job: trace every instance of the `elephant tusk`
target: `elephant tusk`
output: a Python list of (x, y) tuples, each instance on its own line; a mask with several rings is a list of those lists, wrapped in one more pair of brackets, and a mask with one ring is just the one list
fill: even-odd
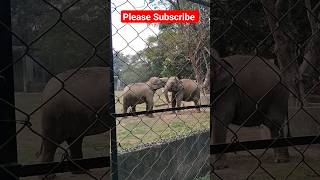
[(158, 107), (169, 105), (165, 103), (161, 104), (157, 104), (153, 106)]

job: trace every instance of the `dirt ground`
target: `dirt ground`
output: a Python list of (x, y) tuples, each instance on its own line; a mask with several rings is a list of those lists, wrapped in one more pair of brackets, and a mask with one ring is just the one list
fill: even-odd
[[(278, 164), (273, 162), (273, 155), (272, 150), (268, 150), (266, 154), (260, 158), (259, 158), (263, 152), (263, 150), (255, 151), (250, 151), (253, 153), (261, 160), (261, 164), (259, 164), (259, 160), (256, 159), (251, 155), (247, 152), (239, 152), (235, 154), (228, 153), (228, 160), (229, 168), (222, 170), (217, 170), (213, 173), (215, 174), (213, 179), (240, 180), (245, 179), (255, 179), (259, 180), (276, 179), (290, 179), (294, 180), (307, 179), (320, 179), (319, 175), (320, 171), (320, 153), (319, 155), (320, 146), (316, 145), (309, 148), (304, 154), (304, 156), (297, 151), (293, 148), (289, 148), (290, 154), (290, 162)], [(305, 146), (295, 147), (299, 149), (302, 153)]]
[[(301, 146), (289, 147), (290, 158), (290, 162), (286, 163), (281, 163), (279, 164), (274, 162), (273, 149), (263, 150), (253, 150), (249, 152), (245, 151), (234, 153), (228, 153), (227, 155), (228, 159), (227, 160), (229, 168), (221, 170), (214, 171), (213, 179), (240, 180), (246, 179), (255, 180), (280, 179), (284, 179), (297, 180), (305, 179), (309, 180), (316, 179), (320, 179), (320, 152), (320, 145), (314, 145), (310, 146)], [(243, 141), (245, 140), (266, 139), (269, 135), (269, 131), (264, 128), (241, 128), (239, 132), (240, 139)], [(238, 128), (237, 126), (230, 126), (234, 130)], [(230, 132), (228, 135), (229, 141), (232, 136)]]
[[(183, 112), (178, 115), (172, 114), (171, 112), (165, 113), (158, 113), (154, 114), (155, 118), (150, 118), (140, 114), (138, 117), (131, 117), (124, 119), (118, 117), (119, 124), (117, 130), (117, 139), (119, 144), (118, 149), (133, 146), (139, 143), (146, 143), (151, 142), (159, 138), (159, 134), (163, 138), (174, 136), (177, 132), (180, 135), (188, 133), (192, 129), (209, 127), (209, 112), (205, 112), (197, 113), (193, 110), (188, 110), (188, 112)], [(36, 158), (35, 154), (40, 150), (41, 138), (37, 133), (41, 134), (41, 128), (40, 113), (37, 109), (40, 103), (40, 95), (36, 93), (31, 93), (29, 94), (16, 94), (16, 106), (18, 108), (26, 113), (31, 115), (31, 122), (32, 126), (30, 128), (19, 123), (17, 123), (17, 130), (18, 162), (24, 165), (30, 164), (39, 163), (40, 158)], [(89, 158), (108, 155), (106, 147), (108, 141), (105, 133), (92, 136), (89, 136), (84, 139), (83, 147), (84, 157)], [(81, 179), (79, 180), (92, 179), (89, 175), (83, 175), (67, 173), (57, 174), (57, 179)], [(104, 174), (109, 171), (107, 167), (100, 169), (94, 169), (89, 172), (98, 179), (110, 179)], [(26, 117), (26, 115), (16, 110), (16, 116), (17, 122), (24, 121)], [(55, 157), (55, 161), (60, 161), (63, 151), (58, 149)], [(20, 178), (29, 180), (40, 178), (36, 177), (30, 177)], [(121, 104), (117, 104), (116, 110), (121, 111)], [(145, 108), (142, 104), (137, 110), (144, 110)], [(62, 144), (62, 147), (67, 148), (67, 144)], [(153, 131), (149, 131), (151, 126)], [(164, 107), (156, 107), (160, 109)]]
[[(94, 169), (90, 170), (89, 174), (80, 174), (62, 173), (56, 174), (56, 177), (53, 179), (56, 180), (88, 180), (92, 179), (107, 180), (111, 180), (109, 172), (109, 168), (102, 168), (98, 169)], [(22, 180), (39, 180), (42, 178), (37, 176), (33, 176), (31, 177), (19, 178)]]
[[(250, 152), (256, 156), (256, 158), (248, 152), (244, 151), (235, 153), (227, 153), (229, 168), (222, 170), (215, 170), (213, 179), (238, 180), (250, 179), (255, 180), (280, 179), (300, 180), (302, 179), (311, 180), (320, 178), (316, 173), (320, 173), (320, 145), (313, 145), (309, 147), (303, 146), (289, 147), (290, 155), (290, 162), (278, 164), (273, 162), (273, 150), (269, 149), (264, 153), (265, 150), (255, 150)], [(267, 138), (269, 132), (264, 129), (258, 128), (240, 128), (239, 135), (242, 140), (262, 139)], [(57, 179), (76, 180), (92, 179), (87, 175), (76, 175), (68, 173), (57, 174)], [(101, 169), (93, 169), (90, 173), (98, 179), (108, 180), (109, 178), (103, 174), (105, 174), (107, 170), (105, 167)], [(37, 179), (37, 177), (27, 177), (22, 180), (30, 180)], [(233, 130), (237, 129), (237, 126), (230, 126)], [(232, 136), (229, 132), (228, 139), (230, 140)], [(303, 151), (307, 148), (306, 152)], [(211, 178), (207, 177), (206, 180)]]

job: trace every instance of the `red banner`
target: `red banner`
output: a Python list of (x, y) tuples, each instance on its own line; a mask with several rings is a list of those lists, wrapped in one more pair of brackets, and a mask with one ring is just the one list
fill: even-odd
[(126, 23), (198, 23), (199, 21), (199, 11), (197, 10), (122, 10), (121, 13), (121, 22)]

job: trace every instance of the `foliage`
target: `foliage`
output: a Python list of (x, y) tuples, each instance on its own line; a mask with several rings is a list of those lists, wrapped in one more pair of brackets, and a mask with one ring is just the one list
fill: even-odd
[[(55, 74), (68, 69), (76, 68), (83, 65), (88, 66), (94, 65), (105, 66), (107, 61), (106, 50), (108, 47), (106, 42), (99, 44), (97, 57), (94, 46), (107, 36), (105, 31), (106, 19), (105, 7), (102, 1), (96, 0), (90, 1), (86, 0), (77, 2), (70, 7), (72, 0), (56, 1), (49, 1), (52, 6), (42, 2), (36, 3), (32, 0), (25, 3), (20, 1), (13, 0), (13, 12), (14, 16), (13, 20), (14, 28), (24, 41), (28, 43), (33, 41), (36, 37), (41, 37), (31, 45), (29, 53)], [(182, 78), (195, 78), (196, 69), (200, 69), (201, 78), (203, 78), (206, 70), (203, 62), (207, 61), (196, 47), (198, 42), (204, 40), (199, 38), (205, 37), (207, 41), (203, 41), (208, 48), (209, 32), (209, 10), (192, 3), (185, 1), (167, 1), (164, 3), (160, 0), (156, 0), (150, 3), (160, 8), (165, 7), (169, 9), (190, 9), (199, 8), (202, 15), (201, 23), (197, 24), (160, 24), (159, 28), (160, 32), (157, 36), (151, 37), (147, 40), (148, 46), (143, 50), (132, 56), (115, 53), (114, 58), (114, 71), (124, 83), (128, 83), (144, 81), (153, 76), (178, 76)], [(197, 67), (190, 60), (190, 56), (199, 57), (201, 66)], [(59, 11), (63, 12), (60, 20)], [(82, 64), (88, 60), (89, 64)], [(200, 37), (198, 32), (202, 33)]]
[[(158, 6), (158, 5), (167, 6), (167, 9), (199, 9), (201, 12), (201, 22), (197, 24), (160, 24), (159, 27), (160, 32), (156, 36), (150, 37), (147, 40), (148, 46), (140, 52), (139, 58), (141, 59), (135, 63), (141, 63), (140, 66), (145, 68), (149, 72), (144, 75), (153, 76), (177, 76), (181, 78), (190, 78), (194, 79), (198, 74), (201, 83), (207, 68), (207, 67), (203, 65), (205, 61), (207, 61), (208, 56), (207, 52), (204, 57), (202, 51), (206, 46), (209, 50), (209, 9), (201, 7), (192, 3), (185, 1), (168, 1), (164, 4), (160, 1), (153, 1), (153, 5)], [(192, 58), (194, 58), (196, 63), (193, 63)]]
[[(106, 64), (106, 52), (107, 42), (98, 42), (106, 37), (106, 18), (105, 5), (103, 1), (95, 0), (89, 1), (87, 0), (78, 2), (69, 8), (72, 2), (71, 0), (59, 1), (50, 1), (51, 6), (41, 1), (38, 2), (32, 1), (13, 1), (13, 26), (16, 33), (22, 38), (24, 42), (29, 43), (38, 37), (40, 37), (37, 41), (33, 42), (30, 47), (30, 54), (48, 68), (51, 72), (56, 74), (65, 70), (75, 68), (81, 65), (86, 61), (91, 60), (86, 66), (98, 65), (102, 66)], [(20, 45), (22, 43), (16, 40), (16, 44)], [(59, 12), (63, 12), (60, 19)]]
[[(231, 0), (220, 0), (215, 2), (212, 11), (212, 17), (214, 21), (214, 25), (212, 37), (215, 39), (216, 48), (222, 56), (226, 56), (234, 54), (253, 54), (258, 53), (258, 54), (269, 58), (274, 57), (274, 43), (273, 38), (270, 32), (268, 24), (265, 18), (265, 13), (262, 5), (260, 1), (239, 0), (235, 1)], [(296, 43), (302, 43), (310, 35), (310, 31), (307, 19), (306, 18), (306, 12), (304, 6), (304, 1), (300, 1), (299, 4), (294, 7), (288, 15), (293, 20), (296, 29), (291, 29), (291, 31), (297, 31), (298, 38), (296, 39)], [(290, 4), (294, 6), (294, 3)]]

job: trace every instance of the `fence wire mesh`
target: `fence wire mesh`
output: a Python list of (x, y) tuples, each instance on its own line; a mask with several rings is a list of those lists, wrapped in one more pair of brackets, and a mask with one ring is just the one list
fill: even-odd
[[(156, 4), (142, 4), (141, 6), (133, 5), (133, 1), (113, 2), (115, 12), (120, 16), (120, 11), (127, 9), (129, 5), (134, 10), (171, 9), (190, 9), (197, 8), (201, 9), (201, 21), (198, 25), (186, 24), (162, 24), (158, 26), (146, 24), (142, 26), (131, 24), (122, 24), (118, 26), (114, 23), (113, 37), (122, 42), (120, 48), (114, 52), (117, 61), (115, 72), (118, 79), (118, 86), (120, 90), (115, 92), (116, 100), (117, 124), (117, 141), (120, 154), (125, 153), (119, 159), (119, 179), (184, 179), (201, 177), (208, 168), (206, 164), (209, 136), (201, 136), (202, 132), (209, 130), (209, 112), (207, 108), (185, 109), (175, 113), (169, 112), (167, 108), (179, 108), (182, 100), (182, 107), (209, 104), (209, 95), (205, 86), (209, 80), (206, 76), (209, 71), (209, 8), (186, 1), (176, 2), (163, 2)], [(149, 111), (154, 110), (152, 114), (142, 114), (138, 111)], [(169, 92), (170, 106), (164, 95)], [(122, 55), (128, 51), (132, 53), (126, 56)], [(157, 85), (158, 77), (162, 82)], [(147, 91), (140, 89), (153, 89)], [(127, 113), (128, 117), (121, 113)]]
[[(319, 30), (319, 1), (266, 1), (211, 1), (211, 20), (212, 24), (211, 43), (212, 72), (211, 77), (212, 110), (211, 133), (211, 179), (300, 179), (304, 178), (313, 179), (319, 178), (319, 165), (316, 160), (319, 156), (315, 153), (319, 148), (316, 144), (319, 138), (319, 95), (317, 91), (319, 84), (318, 54)], [(251, 126), (262, 125), (263, 128), (247, 128)], [(235, 154), (228, 153), (226, 159), (226, 152), (243, 151)], [(274, 147), (274, 156), (268, 151)], [(236, 127), (228, 126), (235, 123)]]
[[(4, 106), (16, 112), (7, 119), (2, 119), (0, 123), (13, 122), (17, 125), (16, 132), (0, 143), (0, 149), (4, 150), (12, 140), (17, 139), (18, 167), (15, 163), (0, 166), (1, 170), (14, 179), (25, 176), (40, 175), (42, 179), (54, 178), (57, 172), (64, 179), (148, 179), (197, 179), (209, 172), (206, 161), (209, 156), (209, 112), (208, 108), (209, 94), (209, 35), (209, 9), (207, 1), (167, 1), (135, 1), (67, 0), (59, 2), (48, 0), (31, 0), (24, 2), (11, 0), (11, 18), (12, 28), (6, 23), (8, 19), (0, 19), (0, 26), (12, 39), (13, 61), (1, 66), (0, 73), (4, 84), (14, 85), (15, 102), (1, 97), (1, 101)], [(199, 24), (166, 24), (154, 25), (150, 24), (136, 25), (120, 23), (119, 11), (130, 9), (187, 9), (200, 9), (201, 19)], [(113, 45), (111, 49), (109, 29), (112, 30)], [(9, 75), (10, 71), (14, 71), (14, 82)], [(23, 171), (15, 168), (22, 168), (21, 164), (25, 165)], [(72, 170), (72, 174), (64, 173)], [(169, 96), (167, 101), (165, 94)], [(40, 162), (48, 164), (36, 164)]]

